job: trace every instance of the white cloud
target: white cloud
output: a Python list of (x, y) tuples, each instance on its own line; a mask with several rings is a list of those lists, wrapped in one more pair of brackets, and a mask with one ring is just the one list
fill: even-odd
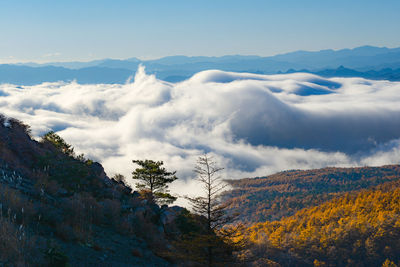
[[(0, 112), (7, 116), (17, 118), (31, 125), (35, 136), (39, 136), (50, 130), (55, 130), (79, 151), (101, 162), (110, 176), (117, 171), (129, 177), (134, 166), (130, 160), (148, 158), (165, 161), (168, 169), (177, 170), (180, 177), (190, 179), (193, 175), (192, 170), (198, 156), (206, 152), (212, 152), (219, 163), (226, 168), (225, 176), (232, 179), (265, 175), (287, 169), (304, 169), (331, 166), (378, 165), (400, 162), (400, 82), (374, 81), (356, 78), (337, 78), (327, 79), (309, 74), (259, 75), (216, 71), (204, 71), (183, 82), (174, 84), (158, 80), (152, 75), (146, 75), (144, 69), (140, 68), (133, 83), (109, 85), (104, 84), (82, 85), (75, 83), (49, 83), (33, 86), (0, 85)], [(181, 182), (173, 186), (173, 191), (181, 193), (196, 189), (192, 182)]]

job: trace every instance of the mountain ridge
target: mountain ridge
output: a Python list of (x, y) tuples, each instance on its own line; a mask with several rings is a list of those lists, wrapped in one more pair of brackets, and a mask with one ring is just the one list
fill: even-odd
[(123, 59), (106, 58), (82, 62), (83, 61), (74, 61), (38, 63), (31, 62), (27, 63), (15, 63), (19, 65), (44, 66), (50, 65), (55, 66), (63, 66), (63, 64), (79, 64), (94, 65), (101, 64), (108, 61), (125, 61), (146, 63), (147, 62), (157, 63), (161, 64), (163, 62), (178, 64), (175, 60), (180, 60), (184, 63), (204, 61), (209, 62), (215, 62), (233, 59), (265, 59), (288, 58), (291, 56), (296, 56), (330, 54), (351, 55), (351, 53), (358, 53), (358, 55), (368, 56), (392, 52), (400, 52), (400, 47), (389, 48), (387, 47), (380, 47), (368, 45), (356, 47), (355, 48), (333, 49), (323, 49), (314, 51), (300, 50), (268, 56), (234, 54), (219, 56), (195, 56), (175, 55), (162, 57), (154, 59), (144, 60), (134, 57)]
[[(200, 56), (190, 56), (178, 55), (149, 60), (141, 60), (137, 58), (119, 59), (103, 59), (84, 62), (73, 61), (71, 62), (29, 63), (5, 64), (0, 65), (0, 83), (10, 83), (22, 85), (32, 85), (52, 81), (70, 81), (75, 80), (79, 83), (125, 83), (127, 79), (135, 73), (139, 65), (145, 66), (148, 73), (156, 75), (159, 79), (169, 82), (179, 82), (189, 78), (196, 73), (206, 70), (213, 69), (236, 72), (245, 72), (261, 74), (271, 74), (304, 71), (331, 78), (334, 73), (340, 77), (361, 77), (369, 79), (383, 79), (395, 81), (400, 80), (400, 48), (394, 48), (363, 46), (351, 49), (308, 51), (298, 51), (267, 57), (252, 55), (228, 55), (216, 57)], [(346, 66), (347, 72), (341, 70), (335, 72), (331, 70), (338, 69), (342, 66)]]

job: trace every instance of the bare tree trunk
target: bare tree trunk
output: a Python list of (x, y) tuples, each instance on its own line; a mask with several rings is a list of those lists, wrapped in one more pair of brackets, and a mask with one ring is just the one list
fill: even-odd
[(225, 206), (221, 203), (220, 196), (226, 185), (221, 176), (219, 175), (223, 168), (217, 166), (216, 162), (212, 158), (207, 155), (199, 157), (194, 171), (197, 175), (197, 179), (203, 186), (204, 191), (202, 196), (191, 198), (193, 197), (186, 197), (191, 203), (194, 212), (205, 217), (207, 229), (203, 235), (203, 239), (205, 242), (199, 250), (202, 250), (203, 264), (210, 267), (215, 265), (215, 263), (220, 259), (216, 256), (224, 249), (217, 246), (224, 245), (223, 240), (219, 237), (217, 235), (218, 230), (222, 228), (226, 223), (230, 221), (224, 210)]

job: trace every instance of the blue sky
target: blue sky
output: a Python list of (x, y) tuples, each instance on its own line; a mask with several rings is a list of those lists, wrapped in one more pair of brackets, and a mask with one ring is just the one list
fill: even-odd
[(350, 48), (365, 45), (396, 47), (400, 46), (400, 1), (396, 0), (371, 1), (367, 0), (301, 0), (252, 0), (244, 1), (228, 0), (199, 1), (185, 0), (131, 1), (121, 0), (89, 0), (83, 1), (67, 0), (23, 0), (1, 0), (0, 5), (0, 63), (30, 61), (40, 62), (77, 60), (81, 61), (104, 58), (121, 58), (136, 57), (144, 59), (173, 55), (198, 55), (217, 56), (229, 54), (246, 54), (266, 56), (297, 50), (310, 50)]

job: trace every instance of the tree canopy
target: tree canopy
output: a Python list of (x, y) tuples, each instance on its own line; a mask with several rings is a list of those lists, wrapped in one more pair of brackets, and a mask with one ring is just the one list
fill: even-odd
[(144, 191), (148, 191), (158, 204), (169, 204), (174, 202), (177, 198), (170, 194), (168, 189), (168, 185), (177, 179), (176, 175), (176, 171), (171, 172), (167, 171), (163, 165), (163, 161), (156, 161), (145, 159), (147, 160), (133, 160), (133, 162), (141, 167), (135, 169), (132, 173), (132, 179), (140, 181), (135, 184), (138, 189)]
[(43, 141), (46, 141), (51, 143), (58, 149), (69, 156), (74, 156), (74, 149), (72, 146), (65, 142), (65, 140), (53, 131), (46, 133), (42, 138)]
[(255, 224), (244, 230), (243, 235), (247, 236), (253, 245), (249, 252), (257, 259), (270, 259), (284, 266), (379, 266), (383, 263), (387, 266), (392, 266), (391, 262), (400, 262), (400, 181), (385, 183), (370, 190), (362, 190), (357, 193), (348, 193), (339, 198), (335, 198), (318, 206), (302, 209), (292, 216), (283, 218), (278, 221), (269, 221)]

